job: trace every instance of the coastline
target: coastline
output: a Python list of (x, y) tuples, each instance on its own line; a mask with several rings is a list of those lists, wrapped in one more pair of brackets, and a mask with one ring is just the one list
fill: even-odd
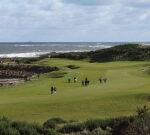
[(94, 51), (107, 48), (121, 44), (125, 44), (126, 43), (110, 42), (78, 42), (76, 43), (70, 42), (48, 43), (28, 43), (17, 43), (13, 42), (15, 43), (0, 43), (1, 50), (0, 51), (0, 58), (27, 58), (40, 57), (40, 56), (49, 54), (54, 52), (57, 53), (61, 53), (78, 52), (85, 52)]
[[(93, 44), (95, 45), (90, 45), (89, 44), (88, 49), (85, 49), (83, 51), (83, 48), (77, 48), (73, 50), (69, 49), (71, 50), (64, 50), (64, 48), (62, 47), (63, 49), (61, 50), (52, 51), (46, 50), (48, 51), (43, 51), (39, 50), (39, 51), (28, 52), (24, 52), (18, 53), (20, 52), (12, 53), (0, 53), (0, 58), (7, 58), (5, 59), (10, 58), (37, 58), (43, 56), (48, 56), (48, 58), (51, 54), (55, 54), (70, 53), (76, 53), (80, 52), (78, 53), (87, 52), (96, 51), (109, 48), (114, 47), (120, 45), (126, 45), (124, 44), (108, 44), (110, 45), (106, 44), (108, 45), (100, 44)], [(142, 47), (149, 47), (150, 45), (150, 43), (136, 43), (138, 44)], [(15, 43), (15, 46), (20, 47), (18, 46), (25, 47), (34, 47), (34, 45), (16, 45)], [(78, 47), (82, 47), (85, 45), (78, 45)], [(90, 51), (89, 48), (90, 48), (91, 48)], [(35, 46), (37, 46), (36, 44)], [(45, 47), (44, 45), (43, 47)]]

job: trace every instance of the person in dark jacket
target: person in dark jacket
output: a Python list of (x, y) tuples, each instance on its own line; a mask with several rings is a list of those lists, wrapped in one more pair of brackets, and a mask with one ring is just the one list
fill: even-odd
[(68, 83), (72, 82), (71, 81), (71, 77), (68, 77)]
[(102, 83), (103, 79), (101, 76), (99, 79), (100, 83)]
[(82, 86), (84, 86), (84, 82), (85, 83), (82, 79)]
[(55, 86), (54, 88), (54, 92), (56, 95), (56, 90), (57, 90)]
[(106, 78), (103, 79), (105, 84), (107, 82), (107, 78)]
[(51, 90), (51, 95), (52, 95), (54, 91), (54, 87), (52, 85)]

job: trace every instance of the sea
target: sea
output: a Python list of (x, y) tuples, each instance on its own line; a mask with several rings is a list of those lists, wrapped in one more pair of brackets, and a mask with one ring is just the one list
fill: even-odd
[[(38, 57), (42, 55), (49, 54), (53, 52), (61, 53), (68, 52), (78, 52), (93, 51), (101, 49), (113, 47), (113, 46), (126, 44), (131, 43), (136, 43), (134, 42), (4, 42), (0, 42), (0, 58), (7, 58), (18, 57), (22, 58), (33, 57)], [(138, 41), (137, 43), (139, 43)]]

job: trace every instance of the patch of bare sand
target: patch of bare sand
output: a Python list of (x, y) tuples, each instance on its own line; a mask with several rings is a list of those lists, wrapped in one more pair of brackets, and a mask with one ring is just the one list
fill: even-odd
[(150, 47), (150, 44), (142, 43), (138, 45), (140, 45), (140, 47)]

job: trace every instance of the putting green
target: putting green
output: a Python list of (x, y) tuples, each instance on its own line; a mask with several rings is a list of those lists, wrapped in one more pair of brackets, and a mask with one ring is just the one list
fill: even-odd
[[(95, 63), (90, 63), (87, 61), (77, 61), (61, 59), (46, 59), (34, 64), (43, 64), (47, 65), (56, 66), (61, 70), (41, 75), (39, 79), (35, 78), (33, 81), (24, 83), (17, 86), (9, 87), (0, 87), (0, 116), (5, 116), (13, 120), (23, 120), (31, 122), (35, 121), (41, 123), (52, 117), (60, 117), (67, 120), (83, 120), (91, 118), (107, 118), (121, 116), (126, 116), (135, 114), (137, 106), (149, 105), (147, 98), (150, 94), (150, 75), (144, 70), (149, 66), (149, 62), (130, 62), (126, 61), (122, 62)], [(81, 82), (86, 76), (90, 81), (90, 85), (87, 87), (82, 87)], [(68, 76), (72, 77), (76, 76), (78, 80), (77, 83), (73, 83), (73, 79), (70, 85), (67, 81)], [(57, 94), (53, 95), (50, 95), (50, 86), (57, 86)], [(104, 83), (100, 84), (98, 79), (100, 76), (108, 78), (108, 81), (105, 85)], [(70, 69), (65, 66), (73, 65), (81, 67), (77, 69)]]

